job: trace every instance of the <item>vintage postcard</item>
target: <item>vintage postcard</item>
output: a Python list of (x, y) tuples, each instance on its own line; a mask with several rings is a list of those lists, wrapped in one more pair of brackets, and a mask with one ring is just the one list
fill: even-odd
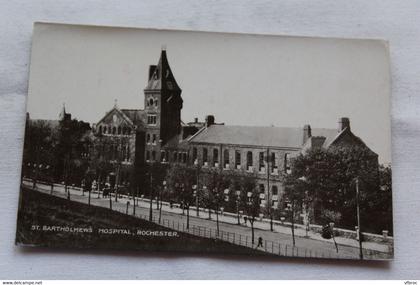
[(319, 38), (123, 28), (36, 23), (34, 27), (16, 240), (17, 245), (65, 248), (79, 248), (237, 254), (308, 258), (387, 260), (393, 258), (390, 103), (390, 80), (388, 44), (381, 40)]

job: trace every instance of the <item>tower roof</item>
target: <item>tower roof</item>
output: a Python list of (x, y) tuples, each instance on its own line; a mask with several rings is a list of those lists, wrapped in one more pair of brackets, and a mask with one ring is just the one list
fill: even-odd
[(150, 66), (149, 80), (145, 90), (162, 90), (181, 91), (181, 90), (177, 83), (170, 67), (168, 61), (165, 49), (162, 49), (159, 61), (156, 66)]

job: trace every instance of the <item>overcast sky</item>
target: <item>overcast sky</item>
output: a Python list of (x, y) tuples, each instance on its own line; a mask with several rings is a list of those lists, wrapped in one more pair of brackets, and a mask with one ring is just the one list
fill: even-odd
[(355, 40), (211, 33), (169, 31), (42, 24), (36, 24), (33, 37), (27, 110), (32, 118), (57, 119), (63, 103), (74, 117), (92, 123), (99, 121), (104, 114), (112, 108), (116, 98), (120, 108), (143, 109), (143, 90), (147, 83), (148, 65), (157, 64), (162, 46), (166, 46), (169, 63), (182, 92), (184, 103), (181, 116), (184, 122), (192, 121), (196, 117), (203, 121), (205, 114), (213, 114), (217, 121), (232, 125), (247, 125), (299, 127), (309, 123), (313, 128), (337, 128), (338, 117), (350, 117), (352, 131), (363, 139), (368, 146), (379, 155), (380, 162), (390, 163), (390, 84), (388, 48), (386, 42), (374, 40)]

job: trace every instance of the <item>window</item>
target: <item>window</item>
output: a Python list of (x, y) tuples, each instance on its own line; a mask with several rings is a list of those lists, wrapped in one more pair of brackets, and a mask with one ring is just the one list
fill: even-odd
[(156, 151), (152, 151), (152, 160), (155, 161), (156, 159)]
[(126, 160), (129, 161), (130, 159), (130, 145), (128, 144), (126, 148)]
[(157, 138), (156, 134), (153, 134), (153, 138), (152, 143), (155, 144), (156, 144), (156, 140)]
[(116, 134), (116, 127), (113, 127), (112, 130), (112, 134)]
[(102, 132), (102, 126), (100, 126), (99, 129), (99, 134), (103, 133)]
[(182, 156), (182, 162), (185, 163), (187, 162), (187, 153), (183, 153)]
[(275, 185), (273, 185), (272, 188), (272, 195), (278, 195), (278, 187)]
[(154, 104), (157, 108), (158, 104), (158, 100), (156, 98), (154, 101)]
[(106, 134), (107, 132), (107, 127), (105, 125), (103, 128), (103, 133)]
[(272, 172), (275, 172), (275, 169), (277, 169), (276, 160), (276, 155), (273, 151), (271, 154), (271, 159), (270, 157)]
[(130, 128), (129, 127), (127, 131), (128, 135), (131, 135), (132, 129)]
[(150, 151), (146, 151), (146, 160), (149, 161), (150, 159)]
[(262, 172), (266, 171), (265, 170), (264, 152), (260, 152), (259, 155), (259, 170)]
[(154, 102), (153, 98), (150, 98), (148, 101), (148, 105), (151, 106), (153, 106), (153, 102)]
[(176, 162), (178, 161), (178, 154), (179, 153), (175, 152), (173, 154), (173, 161)]
[(206, 164), (208, 161), (208, 152), (207, 148), (203, 148), (202, 159), (203, 159), (203, 163)]
[(224, 155), (224, 167), (227, 168), (229, 167), (229, 150), (225, 149), (224, 152), (223, 157)]
[(149, 132), (146, 136), (146, 142), (149, 143), (150, 143), (150, 139), (151, 139)]
[(124, 135), (127, 134), (127, 127), (123, 127), (122, 131)]
[(250, 170), (251, 170), (251, 169), (253, 165), (253, 155), (251, 151), (248, 151), (247, 154), (247, 169)]
[(121, 126), (119, 126), (118, 129), (118, 134), (121, 134)]
[(192, 153), (193, 157), (193, 162), (194, 164), (197, 159), (197, 156), (198, 152), (197, 154), (197, 149), (195, 146), (193, 149), (193, 155)]
[(287, 153), (285, 153), (284, 158), (284, 169), (285, 173), (290, 174), (291, 171), (289, 163), (289, 154)]
[(238, 170), (240, 168), (241, 164), (241, 155), (240, 151), (236, 150), (235, 153), (235, 166)]
[(154, 114), (150, 115), (150, 113), (147, 118), (147, 123), (150, 125), (156, 125), (157, 123), (157, 116)]
[(220, 163), (219, 162), (219, 154), (218, 149), (214, 148), (216, 149), (213, 149), (213, 165), (216, 166), (216, 164)]
[(264, 184), (259, 184), (259, 192), (262, 194), (266, 193), (265, 192), (265, 188)]
[(161, 162), (165, 162), (166, 160), (166, 155), (165, 151), (161, 151)]

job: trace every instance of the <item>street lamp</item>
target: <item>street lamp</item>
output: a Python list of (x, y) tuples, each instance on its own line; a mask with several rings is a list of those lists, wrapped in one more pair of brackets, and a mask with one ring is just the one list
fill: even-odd
[(241, 193), (238, 189), (236, 192), (236, 202), (237, 218), (237, 224), (240, 225), (240, 216), (239, 211), (240, 195)]
[(194, 190), (193, 193), (194, 198), (195, 196), (196, 204), (196, 216), (199, 217), (199, 202), (198, 187), (197, 185), (193, 185), (192, 188)]
[(193, 185), (194, 193), (195, 193), (196, 203), (196, 216), (199, 217), (199, 192), (198, 194), (199, 188), (199, 183), (200, 167), (198, 163), (198, 162), (197, 158), (194, 162), (194, 164), (196, 167), (196, 185)]
[(213, 189), (213, 193), (215, 193), (216, 203), (216, 219), (217, 231), (216, 235), (219, 236), (219, 220), (218, 216), (219, 206), (219, 200), (220, 196), (216, 189)]
[[(162, 207), (162, 193), (160, 193), (160, 197), (159, 202), (160, 200), (159, 215), (159, 224), (161, 223), (161, 219)], [(162, 183), (163, 188), (163, 190), (164, 188), (166, 193), (166, 188), (167, 182), (164, 180)]]
[(359, 239), (359, 255), (360, 259), (363, 259), (362, 237), (361, 227), (360, 216), (360, 198), (359, 183), (359, 179), (357, 176), (355, 179), (356, 197), (356, 203), (357, 221), (357, 231)]

